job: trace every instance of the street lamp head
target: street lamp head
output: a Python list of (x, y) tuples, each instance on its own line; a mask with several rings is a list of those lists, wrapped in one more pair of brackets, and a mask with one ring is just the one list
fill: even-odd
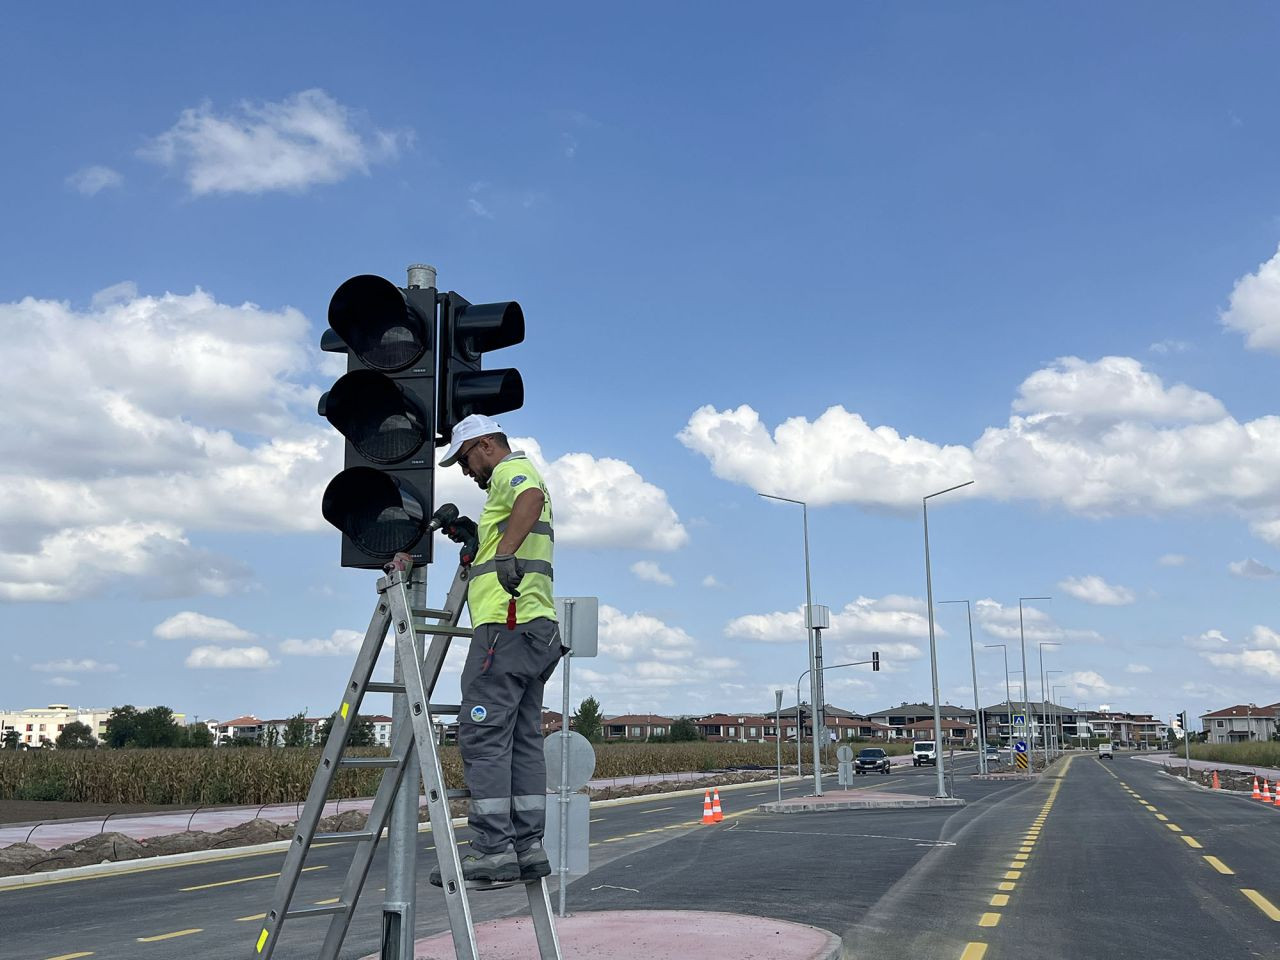
[(925, 496), (921, 499), (926, 500), (967, 486), (972, 484), (976, 481), (971, 480), (947, 488)]

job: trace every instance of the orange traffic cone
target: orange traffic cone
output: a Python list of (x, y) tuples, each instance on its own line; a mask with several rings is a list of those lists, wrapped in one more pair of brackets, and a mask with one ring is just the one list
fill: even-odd
[(711, 792), (708, 788), (704, 795), (704, 802), (703, 809), (702, 824), (712, 824), (716, 822), (713, 812)]
[(1260, 791), (1257, 777), (1255, 776), (1253, 779), (1252, 799), (1261, 800), (1262, 796)]
[(1274, 792), (1275, 796), (1274, 803), (1276, 806), (1280, 806), (1280, 781), (1276, 781), (1276, 788)]
[(717, 823), (723, 821), (723, 815), (718, 791), (718, 787), (713, 791), (712, 808), (713, 821)]
[[(1262, 784), (1262, 791), (1261, 796), (1262, 802), (1270, 804), (1272, 800), (1267, 779), (1263, 777)], [(1280, 792), (1280, 782), (1277, 782), (1277, 788)]]
[(1218, 772), (1215, 769), (1212, 773), (1212, 789), (1216, 790), (1220, 789), (1220, 784)]

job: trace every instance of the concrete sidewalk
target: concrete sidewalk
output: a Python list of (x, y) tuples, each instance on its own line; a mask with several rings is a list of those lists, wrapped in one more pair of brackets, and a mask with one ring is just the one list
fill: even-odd
[[(555, 921), (564, 960), (758, 960), (839, 960), (843, 944), (839, 936), (816, 927), (754, 916), (713, 912), (662, 910), (580, 912)], [(531, 917), (517, 916), (475, 925), (479, 953), (487, 960), (525, 960), (538, 954)], [(415, 943), (414, 960), (452, 960), (456, 956), (451, 935), (448, 931)], [(379, 954), (372, 954), (363, 960), (378, 960)]]

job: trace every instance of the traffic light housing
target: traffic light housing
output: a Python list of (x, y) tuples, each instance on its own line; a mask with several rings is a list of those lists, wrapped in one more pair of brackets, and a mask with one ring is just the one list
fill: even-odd
[(470, 414), (496, 415), (520, 408), (524, 400), (523, 382), (519, 371), (511, 368), (482, 370), (481, 362), (483, 354), (522, 342), (525, 334), (524, 316), (520, 305), (514, 301), (485, 304), (472, 304), (456, 293), (450, 292), (440, 297), (440, 370), (437, 404), (437, 429), (441, 444), (447, 443), (456, 424)]
[(873, 672), (878, 672), (880, 669), (880, 656), (878, 651), (873, 651), (871, 656), (873, 660), (871, 660)]
[(341, 562), (344, 567), (379, 569), (398, 552), (409, 553), (418, 564), (430, 562), (432, 537), (427, 528), (432, 512), (436, 389), (436, 335), (437, 293), (434, 288), (400, 287), (381, 277), (361, 274), (344, 282), (332, 296), (328, 313), (329, 328), (321, 339), (322, 350), (347, 354), (348, 370), (319, 400), (318, 413), (330, 421), (346, 439), (344, 469), (327, 487), (322, 502), (322, 515), (343, 533)]

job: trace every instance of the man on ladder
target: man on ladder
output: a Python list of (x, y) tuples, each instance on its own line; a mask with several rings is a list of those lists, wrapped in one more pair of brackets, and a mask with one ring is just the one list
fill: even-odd
[[(542, 845), (546, 804), (546, 781), (541, 722), (543, 689), (563, 653), (552, 597), (552, 502), (536, 467), (522, 451), (512, 451), (499, 423), (485, 415), (470, 415), (455, 425), (442, 467), (458, 464), (488, 495), (478, 526), (464, 518), (445, 529), (458, 542), (473, 540), (477, 543), (467, 598), (474, 634), (462, 674), (458, 737), (470, 799), (468, 819), (475, 836), (461, 862), (463, 877), (472, 886), (519, 881), (530, 882), (550, 874), (550, 864)], [(439, 867), (429, 876), (433, 885), (442, 885)]]

